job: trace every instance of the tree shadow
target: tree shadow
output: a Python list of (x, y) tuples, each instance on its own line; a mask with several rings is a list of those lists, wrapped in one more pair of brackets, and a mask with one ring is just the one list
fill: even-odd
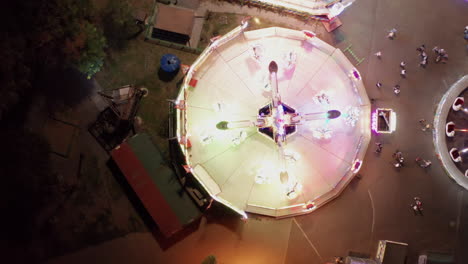
[(122, 188), (126, 196), (138, 214), (145, 225), (149, 230), (154, 230), (158, 228), (156, 224), (138, 197), (138, 196), (134, 191), (127, 181), (125, 177), (113, 159), (111, 157), (107, 163), (107, 165), (116, 180)]
[(345, 40), (346, 37), (345, 37), (344, 33), (341, 32), (339, 28), (335, 30), (331, 33), (333, 43), (335, 46), (341, 43)]
[(64, 106), (71, 107), (75, 106), (82, 102), (87, 96), (91, 95), (95, 87), (92, 79), (88, 79), (87, 76), (75, 69), (71, 68), (54, 68), (44, 73), (38, 83), (47, 100), (47, 105), (50, 109), (48, 110), (56, 110), (59, 108)]
[(152, 228), (151, 232), (154, 238), (155, 238), (159, 245), (162, 250), (165, 251), (191, 234), (198, 230), (201, 221), (201, 217), (198, 218), (187, 225), (182, 229), (168, 237), (164, 236), (160, 231), (158, 228)]
[(242, 226), (244, 222), (241, 220), (241, 216), (221, 203), (213, 202), (211, 208), (204, 213), (208, 224), (213, 224), (213, 223), (221, 225), (225, 227), (235, 233), (238, 233)]

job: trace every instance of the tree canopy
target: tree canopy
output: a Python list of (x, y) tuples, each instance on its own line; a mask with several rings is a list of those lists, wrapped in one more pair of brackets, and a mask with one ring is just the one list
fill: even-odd
[(119, 50), (123, 49), (127, 47), (128, 39), (140, 32), (140, 28), (136, 24), (134, 20), (132, 15), (133, 9), (126, 0), (115, 0), (110, 2), (103, 16), (102, 22), (103, 26), (104, 34), (108, 42), (109, 47), (112, 49)]
[(2, 40), (0, 44), (0, 58), (2, 62), (0, 70), (0, 119), (9, 108), (28, 92), (40, 91), (41, 87), (34, 86), (36, 79), (51, 69), (74, 67), (89, 77), (93, 76), (102, 67), (105, 54), (106, 41), (101, 31), (96, 28), (93, 8), (89, 0), (23, 0), (21, 1), (7, 1), (0, 10), (0, 36)]
[[(84, 39), (82, 46), (79, 46), (76, 57), (74, 60), (74, 64), (79, 71), (87, 75), (88, 79), (94, 75), (99, 72), (103, 65), (105, 55), (104, 48), (106, 45), (106, 40), (102, 34), (103, 33), (99, 30), (92, 24), (86, 21), (81, 25), (80, 35)], [(77, 37), (78, 40), (81, 37)]]

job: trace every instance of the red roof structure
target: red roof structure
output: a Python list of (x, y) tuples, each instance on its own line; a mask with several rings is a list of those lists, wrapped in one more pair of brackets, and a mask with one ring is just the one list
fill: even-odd
[(186, 225), (198, 218), (201, 214), (199, 210), (190, 198), (184, 191), (179, 191), (182, 187), (171, 170), (161, 164), (162, 159), (160, 154), (146, 134), (139, 134), (125, 142), (111, 152), (112, 157), (124, 175), (129, 184), (137, 195), (149, 214), (157, 224), (162, 234), (168, 237), (180, 230)]

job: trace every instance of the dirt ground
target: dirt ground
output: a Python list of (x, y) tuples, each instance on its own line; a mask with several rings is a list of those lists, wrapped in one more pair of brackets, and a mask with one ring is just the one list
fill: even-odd
[[(210, 43), (210, 39), (217, 36), (226, 34), (227, 33), (239, 25), (240, 25), (240, 22), (247, 16), (238, 14), (228, 13), (208, 12), (205, 17), (205, 20), (200, 38), (200, 41), (198, 47), (201, 48), (205, 48)], [(249, 27), (249, 31), (258, 29), (262, 28), (273, 27), (277, 26), (280, 27), (286, 27), (280, 23), (276, 23), (272, 21), (265, 19), (254, 18), (251, 22)]]
[(37, 133), (41, 133), (45, 135), (52, 147), (57, 146), (66, 153), (50, 153), (53, 171), (56, 178), (56, 184), (49, 187), (52, 200), (37, 218), (37, 227), (29, 251), (32, 259), (39, 260), (67, 253), (91, 245), (126, 235), (131, 232), (144, 232), (146, 228), (133, 206), (128, 199), (124, 190), (107, 165), (109, 155), (99, 145), (87, 130), (90, 123), (94, 121), (99, 111), (93, 102), (88, 98), (73, 108), (66, 108), (56, 113), (49, 114), (39, 99), (35, 101), (36, 106), (31, 108), (29, 115), (29, 120), (25, 126)]

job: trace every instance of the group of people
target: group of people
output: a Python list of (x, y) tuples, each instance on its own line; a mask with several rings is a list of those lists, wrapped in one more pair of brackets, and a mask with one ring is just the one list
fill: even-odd
[(419, 51), (420, 61), (419, 65), (424, 68), (427, 66), (428, 60), (428, 56), (426, 52), (426, 49), (424, 44), (423, 44), (415, 50)]
[[(436, 56), (435, 61), (436, 63), (440, 62), (445, 63), (448, 61), (448, 53), (442, 48), (436, 46), (432, 49)], [(428, 63), (428, 56), (426, 50), (425, 44), (423, 44), (415, 50), (419, 52), (420, 61), (419, 66), (425, 68)], [(403, 60), (400, 64), (400, 75), (402, 78), (406, 78), (406, 64)], [(394, 28), (388, 31), (387, 38), (392, 40), (396, 38), (397, 30)], [(399, 95), (401, 91), (399, 85), (395, 85), (393, 88), (395, 95)], [(382, 56), (382, 52), (379, 51), (374, 54), (380, 60)], [(468, 41), (468, 25), (464, 30), (465, 37)], [(377, 82), (376, 84), (377, 88), (381, 88), (383, 83)]]
[[(445, 49), (435, 46), (432, 50), (435, 54), (436, 56), (435, 61), (436, 63), (443, 62), (441, 63), (446, 63), (448, 59), (448, 55)], [(427, 66), (428, 62), (428, 56), (426, 52), (426, 48), (424, 44), (421, 45), (421, 46), (416, 49), (419, 53), (420, 57), (420, 63), (419, 65), (424, 68)]]
[[(395, 168), (400, 168), (404, 166), (404, 162), (405, 160), (401, 151), (397, 150), (391, 156), (397, 161), (393, 164)], [(427, 160), (420, 158), (422, 157), (418, 157), (415, 159), (416, 165), (417, 163), (419, 167), (424, 168), (428, 168), (433, 163), (429, 160)], [(381, 153), (383, 148), (383, 144), (379, 142), (376, 143), (376, 148), (375, 152), (376, 154), (380, 154)]]

